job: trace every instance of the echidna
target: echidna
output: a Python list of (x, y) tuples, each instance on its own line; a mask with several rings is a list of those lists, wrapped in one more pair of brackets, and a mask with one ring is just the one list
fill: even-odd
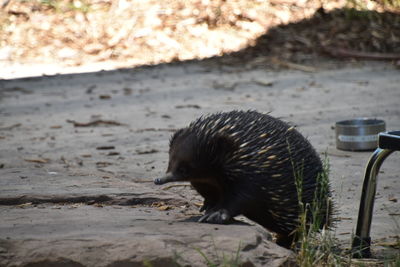
[[(318, 216), (307, 214), (308, 219), (319, 217), (319, 228), (330, 221), (327, 200), (330, 196), (329, 189), (322, 191), (318, 177), (323, 171), (323, 166), (319, 157), (309, 142), (293, 127), (284, 122), (269, 115), (253, 111), (232, 111), (230, 112), (212, 114), (198, 119), (185, 128), (178, 130), (170, 139), (169, 162), (166, 176), (154, 180), (155, 184), (161, 184), (179, 181), (189, 181), (199, 194), (204, 197), (204, 203), (200, 211), (206, 212), (198, 221), (218, 224), (227, 223), (234, 217), (241, 214), (270, 230), (277, 233), (277, 244), (286, 247), (290, 247), (296, 230), (300, 223), (299, 217), (302, 211), (300, 201), (311, 211), (316, 199), (321, 205)], [(299, 191), (302, 197), (299, 202)]]

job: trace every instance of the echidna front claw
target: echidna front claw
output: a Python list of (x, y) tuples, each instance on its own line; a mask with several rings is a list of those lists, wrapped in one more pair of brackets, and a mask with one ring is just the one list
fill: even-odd
[(198, 221), (199, 222), (209, 223), (222, 224), (227, 224), (231, 219), (231, 217), (229, 213), (226, 209), (222, 209), (212, 212), (210, 212), (202, 216)]

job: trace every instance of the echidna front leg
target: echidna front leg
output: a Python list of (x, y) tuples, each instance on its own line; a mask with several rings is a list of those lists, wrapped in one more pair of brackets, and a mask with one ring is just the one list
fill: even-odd
[(215, 208), (219, 200), (219, 195), (218, 190), (214, 188), (209, 186), (208, 184), (192, 182), (192, 185), (196, 190), (204, 199), (203, 205), (200, 209), (200, 213), (201, 212), (205, 211), (207, 213), (214, 208)]
[(239, 214), (240, 207), (242, 207), (240, 197), (233, 197), (235, 194), (232, 195), (233, 191), (224, 191), (220, 189), (223, 187), (214, 186), (211, 184), (200, 183), (196, 183), (192, 182), (193, 187), (205, 198), (203, 206), (199, 211), (205, 211), (205, 215), (204, 215), (197, 221), (207, 223), (225, 224), (230, 222), (234, 216)]
[(206, 198), (205, 197), (203, 204), (203, 205), (200, 209), (199, 211), (201, 212), (205, 211), (205, 213), (211, 212), (209, 211), (212, 210), (216, 205), (216, 201), (214, 199)]
[(233, 218), (241, 213), (241, 211), (245, 204), (240, 197), (234, 197), (230, 195), (223, 195), (218, 202), (214, 207), (206, 211), (205, 215), (202, 216), (199, 220), (199, 222), (211, 223), (222, 224), (226, 224), (232, 221)]

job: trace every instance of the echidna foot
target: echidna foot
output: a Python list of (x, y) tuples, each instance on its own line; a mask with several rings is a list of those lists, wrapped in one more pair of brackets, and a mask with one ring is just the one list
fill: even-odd
[(220, 210), (209, 212), (202, 216), (198, 221), (198, 222), (207, 223), (224, 224), (228, 223), (231, 219), (231, 217), (229, 213), (226, 209), (220, 209)]

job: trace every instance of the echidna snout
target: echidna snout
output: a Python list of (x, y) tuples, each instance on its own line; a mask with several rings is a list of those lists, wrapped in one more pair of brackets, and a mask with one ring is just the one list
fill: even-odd
[(154, 183), (157, 185), (161, 185), (166, 183), (171, 182), (179, 181), (176, 176), (175, 176), (171, 173), (165, 173), (167, 174), (163, 176), (164, 177), (154, 179)]

